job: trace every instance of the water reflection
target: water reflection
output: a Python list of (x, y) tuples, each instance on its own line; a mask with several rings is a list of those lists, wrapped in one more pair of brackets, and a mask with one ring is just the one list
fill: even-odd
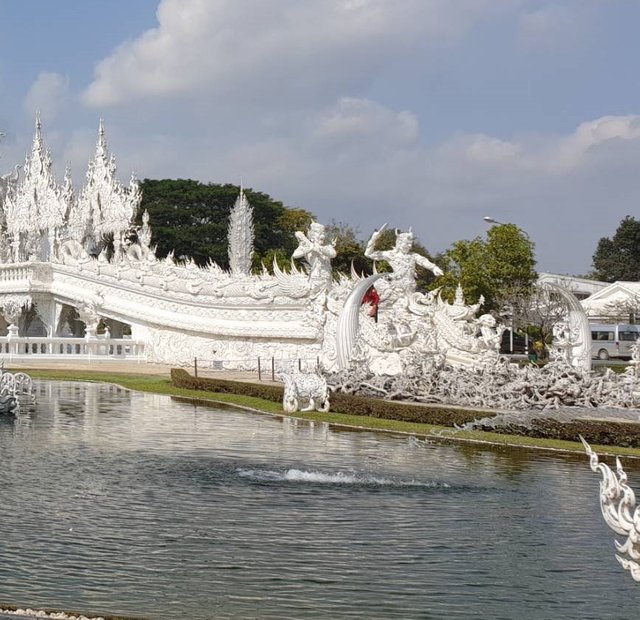
[[(167, 397), (129, 392), (113, 385), (38, 382), (37, 408), (25, 415), (0, 421), (0, 453), (3, 459), (0, 554), (1, 598), (4, 602), (165, 618), (468, 618), (482, 615), (493, 618), (612, 617), (610, 604), (620, 617), (635, 617), (638, 589), (615, 562), (611, 537), (599, 514), (596, 478), (583, 458), (471, 446), (446, 446), (367, 432), (334, 431), (323, 425), (174, 401)], [(633, 482), (634, 465), (625, 463)]]

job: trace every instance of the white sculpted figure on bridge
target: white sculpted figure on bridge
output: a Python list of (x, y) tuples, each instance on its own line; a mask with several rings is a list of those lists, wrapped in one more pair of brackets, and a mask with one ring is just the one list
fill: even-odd
[(310, 286), (312, 290), (323, 287), (328, 287), (332, 281), (332, 275), (331, 260), (336, 256), (335, 241), (331, 243), (326, 243), (326, 237), (325, 226), (316, 222), (312, 222), (309, 227), (307, 235), (300, 231), (296, 231), (295, 235), (299, 242), (299, 245), (292, 254), (293, 258), (300, 258), (304, 257), (307, 263), (309, 276)]
[(386, 250), (376, 250), (375, 245), (382, 232), (386, 227), (386, 223), (378, 230), (374, 231), (367, 244), (365, 251), (365, 256), (373, 260), (386, 260), (391, 266), (394, 272), (388, 276), (388, 280), (390, 287), (390, 297), (410, 296), (416, 289), (415, 272), (416, 264), (432, 271), (437, 277), (443, 274), (441, 269), (422, 255), (412, 251), (414, 236), (411, 231), (404, 233), (397, 233), (394, 249)]
[(485, 349), (496, 351), (499, 349), (502, 336), (503, 333), (506, 328), (504, 325), (498, 326), (495, 317), (490, 314), (482, 314), (477, 321), (480, 333), (479, 340)]
[(145, 209), (142, 216), (142, 225), (138, 232), (138, 241), (143, 248), (149, 249), (151, 241), (152, 236), (151, 229), (149, 223), (149, 215), (148, 210)]

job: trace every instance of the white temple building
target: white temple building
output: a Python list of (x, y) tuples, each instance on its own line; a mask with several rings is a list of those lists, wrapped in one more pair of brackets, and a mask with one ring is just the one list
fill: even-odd
[[(252, 209), (241, 188), (229, 221), (229, 271), (213, 263), (202, 269), (190, 260), (177, 263), (171, 255), (159, 260), (154, 253), (148, 213), (143, 214), (141, 227), (134, 222), (142, 197), (134, 175), (126, 185), (118, 181), (115, 158), (108, 153), (104, 124), (100, 122), (94, 156), (90, 160), (83, 188), (75, 190), (68, 171), (61, 183), (54, 176), (51, 156), (44, 144), (41, 125), (37, 119), (33, 143), (21, 173), (11, 172), (0, 179), (0, 356), (12, 358), (26, 355), (59, 356), (76, 355), (101, 359), (116, 356), (176, 365), (191, 365), (195, 359), (225, 362), (226, 367), (244, 368), (276, 361), (297, 360), (299, 368), (321, 365), (325, 369), (340, 369), (355, 361), (380, 374), (400, 374), (417, 359), (445, 360), (456, 366), (479, 366), (496, 362), (503, 329), (489, 313), (477, 316), (482, 304), (467, 305), (460, 287), (453, 303), (444, 302), (437, 293), (424, 294), (416, 290), (416, 264), (441, 274), (439, 267), (412, 251), (413, 234), (397, 232), (394, 249), (377, 250), (378, 230), (370, 237), (364, 256), (389, 262), (393, 271), (385, 275), (334, 274), (331, 264), (336, 252), (332, 242), (326, 239), (324, 226), (316, 222), (296, 234), (299, 244), (292, 256), (292, 271), (285, 273), (274, 264), (272, 273), (251, 274), (253, 235)], [(374, 283), (379, 295), (379, 313), (373, 314), (365, 299)], [(588, 353), (574, 351), (571, 360), (587, 364)]]

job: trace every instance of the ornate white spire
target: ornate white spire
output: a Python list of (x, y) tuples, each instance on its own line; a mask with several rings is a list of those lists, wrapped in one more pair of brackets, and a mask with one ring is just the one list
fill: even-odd
[(105, 134), (104, 124), (101, 118), (100, 122), (95, 154), (93, 160), (89, 162), (86, 184), (79, 197), (77, 220), (79, 224), (78, 229), (82, 228), (93, 233), (87, 241), (88, 250), (100, 247), (103, 238), (113, 235), (115, 257), (119, 257), (126, 233), (131, 229), (132, 222), (140, 202), (141, 197), (137, 180), (133, 176), (128, 188), (124, 186), (116, 179), (116, 162), (114, 156), (109, 156)]
[[(7, 220), (7, 231), (11, 238), (14, 261), (21, 261), (33, 256), (40, 260), (47, 259), (52, 249), (52, 242), (58, 229), (63, 226), (66, 208), (63, 201), (61, 189), (57, 184), (53, 173), (51, 155), (45, 148), (43, 143), (40, 118), (37, 114), (31, 152), (26, 156), (23, 181), (18, 184), (14, 192), (7, 196), (5, 207), (5, 213)], [(50, 239), (49, 243), (43, 242), (43, 238)]]
[(239, 195), (231, 211), (230, 216), (228, 235), (228, 254), (231, 273), (235, 275), (247, 275), (251, 273), (251, 269), (253, 252), (254, 233), (253, 218), (253, 210), (244, 193), (243, 188), (241, 184)]

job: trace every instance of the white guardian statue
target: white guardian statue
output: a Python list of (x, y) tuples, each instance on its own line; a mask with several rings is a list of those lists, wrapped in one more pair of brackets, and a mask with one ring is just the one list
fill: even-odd
[(292, 255), (294, 259), (305, 258), (311, 289), (328, 288), (332, 282), (332, 273), (331, 260), (336, 257), (335, 242), (326, 243), (326, 236), (325, 225), (312, 221), (306, 234), (300, 231), (296, 231), (295, 235), (299, 243)]
[(376, 261), (383, 260), (388, 262), (394, 271), (388, 278), (389, 288), (389, 296), (395, 298), (410, 296), (416, 289), (415, 274), (416, 264), (432, 271), (437, 277), (443, 274), (441, 269), (422, 255), (412, 251), (415, 238), (411, 231), (401, 233), (397, 231), (395, 245), (391, 250), (375, 250), (375, 244), (386, 227), (385, 223), (380, 229), (374, 231), (368, 242), (364, 253), (366, 257)]

